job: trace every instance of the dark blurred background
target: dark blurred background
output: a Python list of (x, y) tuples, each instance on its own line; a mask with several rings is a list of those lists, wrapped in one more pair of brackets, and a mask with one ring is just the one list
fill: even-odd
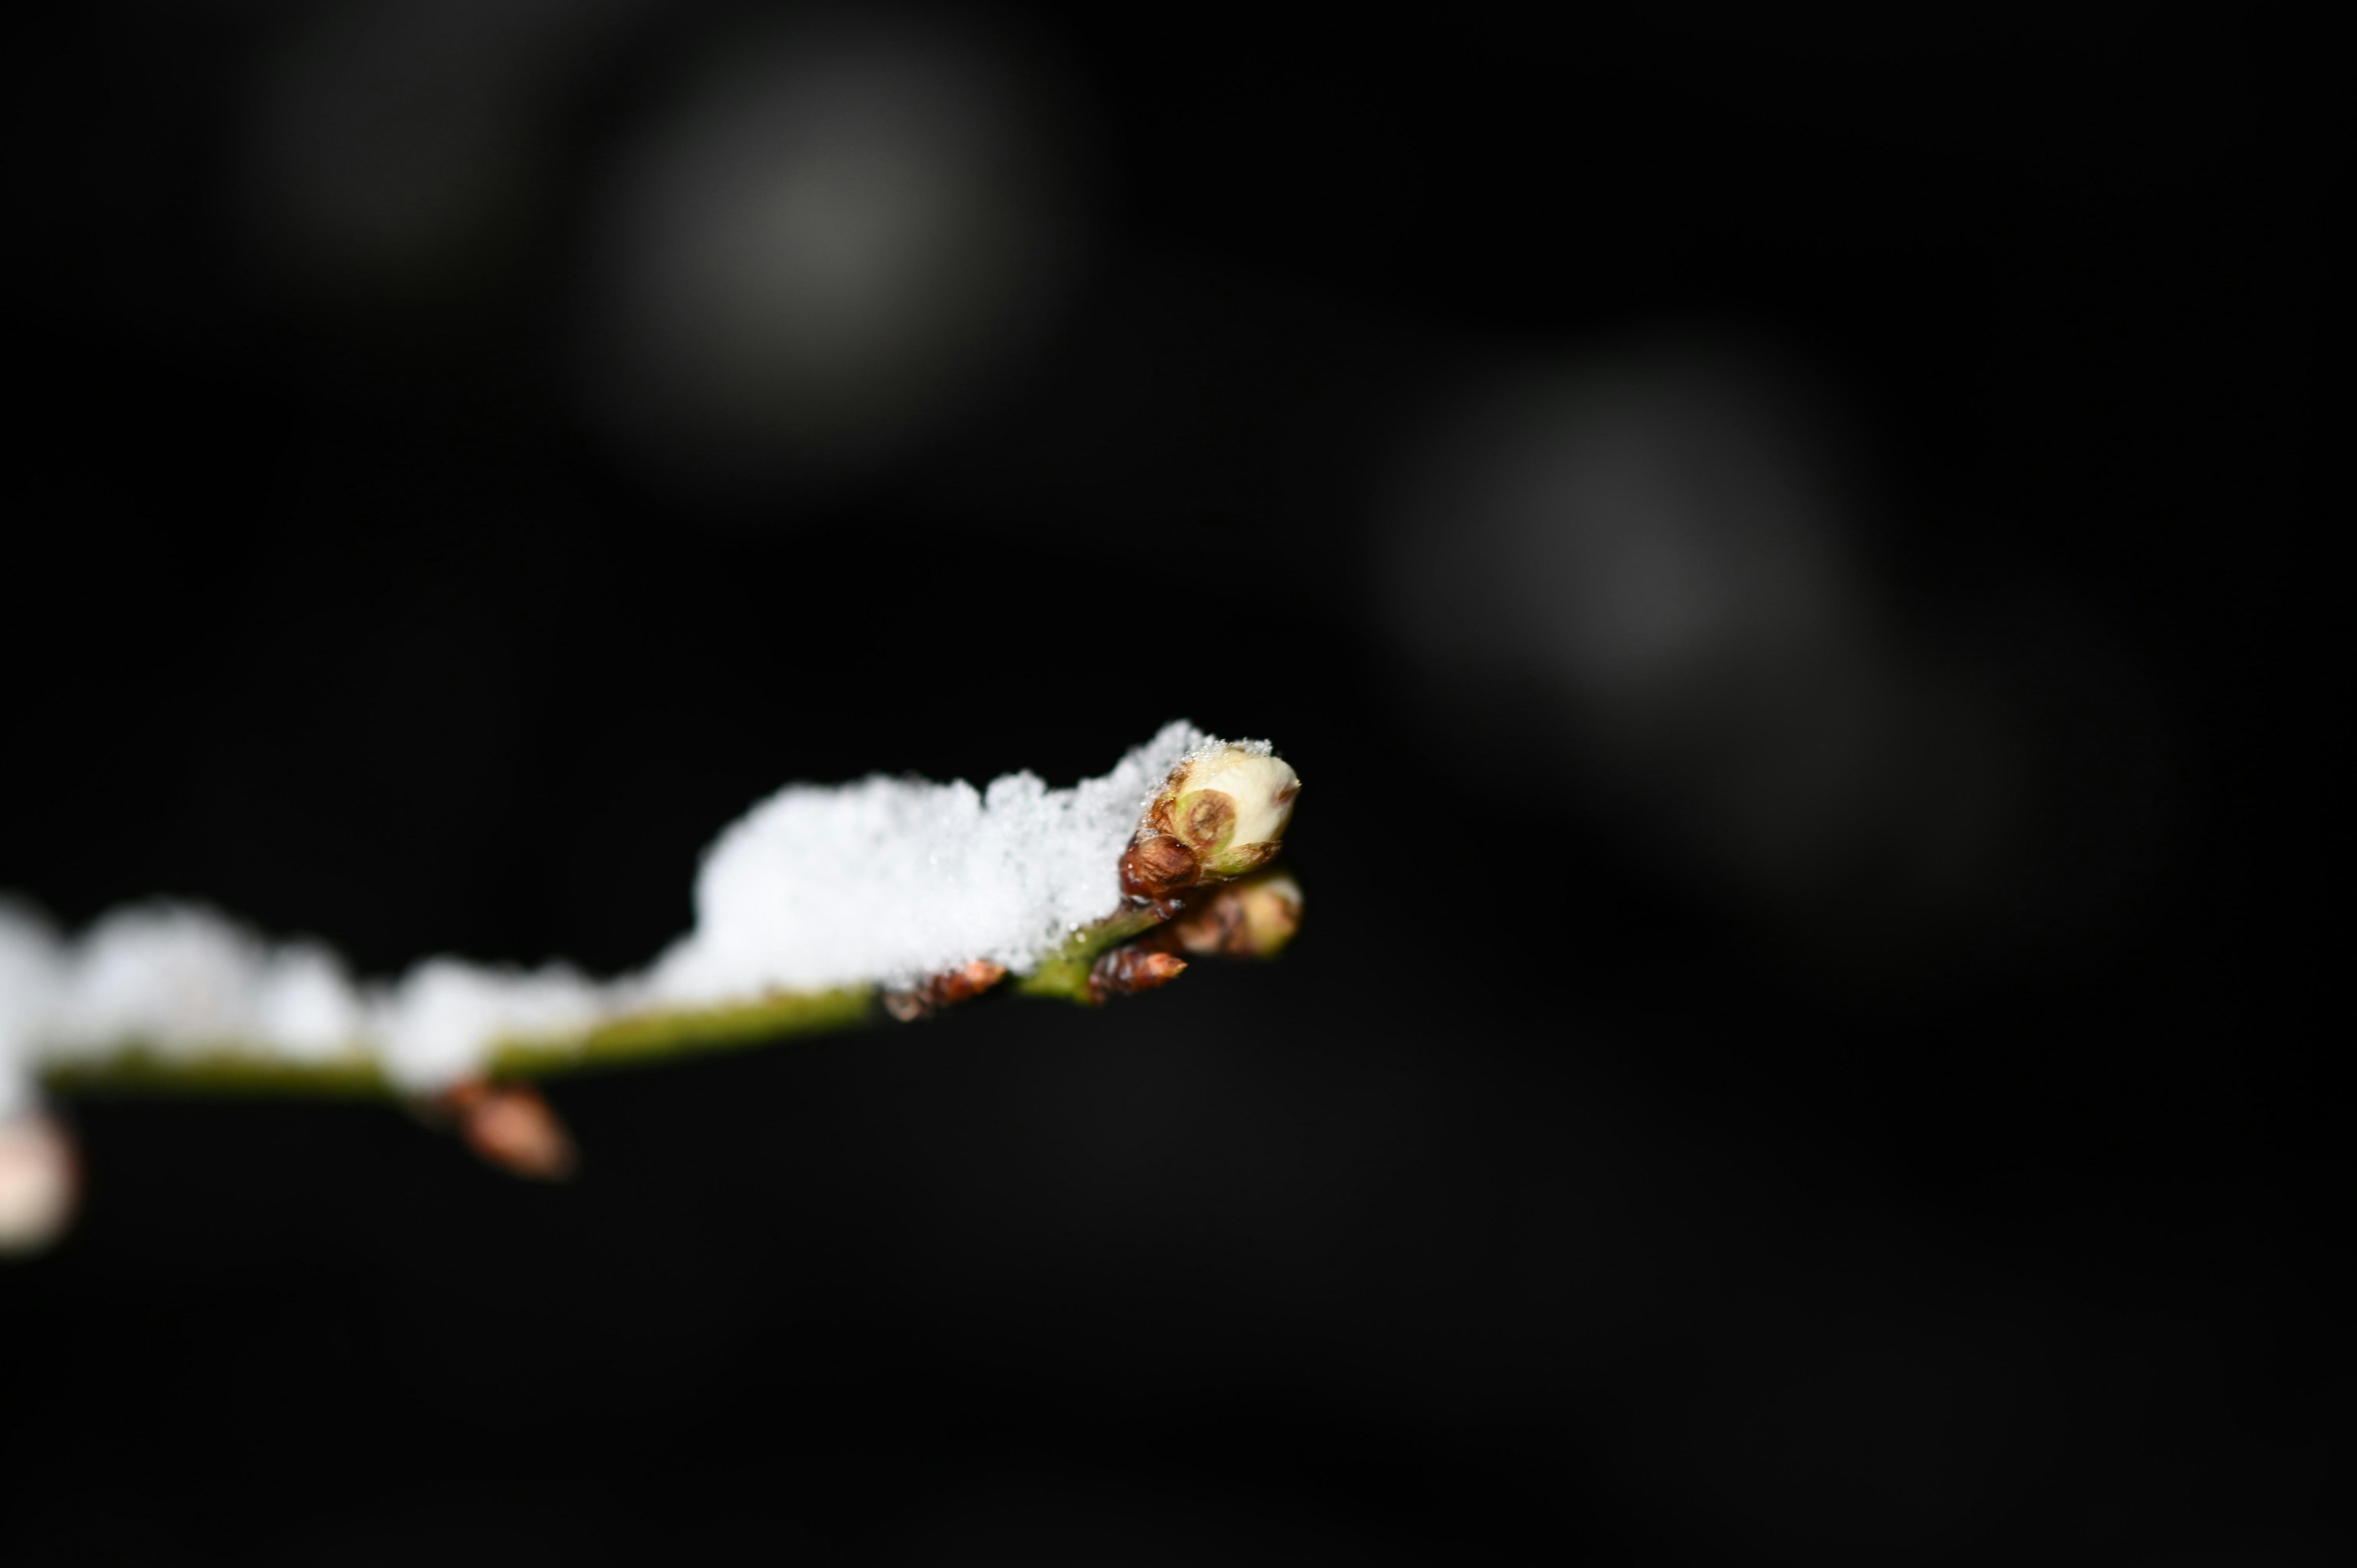
[(572, 1187), (514, 1184), (384, 1108), (105, 1101), (72, 1108), (89, 1165), (83, 1223), (55, 1255), (0, 1272), (0, 1561), (447, 1561), (1871, 1563), (2330, 1561), (2347, 1157), (2318, 1025), (2289, 1002), (2321, 948), (2292, 895), (2319, 857), (2311, 496), (2325, 202), (2343, 135), (2313, 43), (2261, 22), (1906, 15), (1841, 27), (1727, 10), (1287, 19), (1038, 6), (946, 11), (576, 0), (120, 1), (20, 17), (7, 81), (12, 435), (0, 621), (10, 680), (0, 880), (71, 925), (153, 892), (200, 897), (388, 974), (428, 952), (630, 968), (683, 929), (698, 848), (789, 779), (1096, 773), (1171, 716), (1276, 741), (1308, 783), (1293, 840), (1310, 920), (1283, 963), (1214, 970), (1099, 1014), (994, 1003), (915, 1026), (559, 1086), (587, 1165)]

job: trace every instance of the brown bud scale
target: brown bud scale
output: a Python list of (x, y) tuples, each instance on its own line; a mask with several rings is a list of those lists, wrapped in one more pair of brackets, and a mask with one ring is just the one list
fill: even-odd
[(928, 978), (910, 990), (886, 992), (882, 1000), (887, 1012), (899, 1021), (907, 1022), (931, 1015), (943, 1008), (984, 993), (1000, 983), (1008, 972), (1005, 966), (989, 960), (979, 958), (953, 970)]
[(1207, 851), (1232, 830), (1238, 815), (1233, 799), (1223, 791), (1211, 789), (1200, 791), (1184, 798), (1184, 807), (1176, 824), (1178, 836), (1199, 851)]
[(1200, 863), (1194, 850), (1176, 837), (1157, 834), (1139, 838), (1125, 852), (1120, 865), (1121, 883), (1124, 892), (1140, 898), (1159, 898), (1194, 883), (1200, 875)]
[(1174, 979), (1188, 967), (1187, 961), (1173, 953), (1135, 944), (1114, 949), (1102, 955), (1092, 968), (1088, 982), (1091, 999), (1100, 1004), (1114, 995), (1133, 994), (1159, 987)]

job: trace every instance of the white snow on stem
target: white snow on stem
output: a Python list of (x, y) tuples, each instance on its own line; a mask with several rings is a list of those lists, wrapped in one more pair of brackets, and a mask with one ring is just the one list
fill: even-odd
[(1181, 722), (1129, 754), (1109, 775), (1055, 790), (1027, 771), (1000, 778), (981, 791), (967, 784), (876, 778), (842, 789), (789, 786), (725, 832), (707, 854), (696, 883), (696, 929), (658, 961), (647, 982), (661, 1001), (698, 1003), (771, 987), (802, 991), (866, 980), (902, 985), (983, 957), (1023, 974), (1068, 934), (1119, 907), (1118, 864), (1147, 803), (1182, 759), (1225, 746)]
[(851, 984), (907, 985), (982, 957), (1028, 973), (1071, 932), (1119, 908), (1118, 863), (1147, 805), (1178, 763), (1237, 749), (1265, 757), (1266, 742), (1222, 743), (1180, 721), (1131, 752), (1108, 775), (1058, 790), (1027, 771), (1000, 778), (986, 788), (879, 777), (836, 788), (791, 785), (755, 807), (707, 849), (695, 886), (696, 926), (643, 972), (600, 983), (559, 964), (528, 972), (434, 957), (392, 985), (356, 985), (333, 953), (313, 942), (271, 943), (209, 909), (163, 903), (113, 912), (75, 942), (60, 940), (35, 913), (0, 899), (0, 1122), (33, 1108), (33, 1075), (45, 1063), (111, 1055), (135, 1047), (167, 1057), (232, 1052), (296, 1061), (373, 1057), (403, 1088), (431, 1092), (476, 1072), (497, 1040), (575, 1034), (603, 1019), (651, 1007), (693, 1007)]

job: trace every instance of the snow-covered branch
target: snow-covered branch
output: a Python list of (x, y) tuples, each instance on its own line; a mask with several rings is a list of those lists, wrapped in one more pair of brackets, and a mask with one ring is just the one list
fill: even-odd
[(835, 788), (789, 785), (724, 831), (705, 854), (694, 889), (695, 927), (641, 971), (601, 981), (558, 963), (531, 970), (435, 956), (392, 983), (357, 983), (331, 949), (309, 940), (270, 942), (210, 909), (170, 903), (124, 908), (68, 940), (27, 908), (0, 900), (0, 1248), (45, 1240), (67, 1213), (71, 1147), (44, 1107), (44, 1090), (173, 1088), (400, 1095), (449, 1116), (479, 1153), (528, 1175), (561, 1174), (570, 1145), (524, 1079), (788, 1035), (852, 1027), (881, 1010), (909, 1019), (998, 986), (1088, 1003), (1163, 983), (1199, 953), (1271, 955), (1289, 939), (1300, 914), (1299, 887), (1271, 862), (1288, 822), (1299, 780), (1265, 742), (1224, 742), (1179, 721), (1129, 753), (1107, 775), (1057, 789), (1026, 771), (975, 787), (881, 777)]

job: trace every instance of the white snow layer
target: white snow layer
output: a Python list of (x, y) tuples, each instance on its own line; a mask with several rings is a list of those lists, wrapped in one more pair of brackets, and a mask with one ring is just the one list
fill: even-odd
[(377, 1056), (395, 1082), (419, 1092), (446, 1086), (474, 1071), (495, 1039), (576, 1032), (603, 1018), (647, 1007), (694, 1006), (855, 983), (905, 985), (983, 957), (1027, 973), (1066, 935), (1119, 908), (1118, 862), (1149, 802), (1178, 762), (1234, 746), (1268, 756), (1267, 742), (1224, 743), (1178, 721), (1130, 753), (1106, 776), (1053, 790), (1028, 771), (1000, 778), (986, 788), (879, 777), (836, 788), (789, 785), (726, 829), (705, 853), (695, 886), (695, 927), (643, 973), (598, 983), (558, 964), (530, 972), (435, 957), (391, 986), (356, 986), (335, 954), (312, 942), (269, 943), (216, 912), (164, 903), (113, 912), (76, 942), (61, 941), (36, 913), (0, 898), (0, 1122), (30, 1108), (39, 1064), (140, 1047), (167, 1056), (225, 1051), (312, 1061), (356, 1052)]

